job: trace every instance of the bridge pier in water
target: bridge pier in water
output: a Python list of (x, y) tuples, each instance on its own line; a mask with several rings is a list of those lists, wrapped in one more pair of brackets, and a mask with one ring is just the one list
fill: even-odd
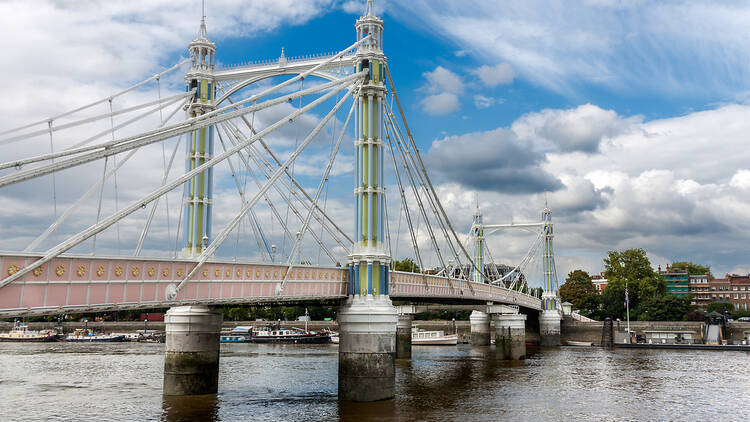
[(473, 310), (470, 316), (471, 344), (475, 346), (489, 346), (491, 342), (490, 336), (491, 330), (491, 320), (490, 315), (484, 312)]
[(168, 396), (213, 394), (217, 393), (218, 385), (220, 337), (222, 318), (221, 313), (204, 306), (180, 306), (170, 308), (165, 316), (166, 336), (163, 384), (163, 394)]
[(396, 329), (396, 359), (411, 359), (412, 351), (412, 330), (413, 314), (399, 314)]
[(495, 325), (495, 332), (496, 358), (504, 360), (521, 360), (525, 359), (526, 353), (526, 335), (525, 324), (527, 317), (525, 314), (495, 314), (493, 317)]
[(387, 296), (357, 295), (348, 299), (338, 314), (339, 331), (340, 335), (339, 352), (338, 386), (339, 398), (343, 400), (366, 402), (394, 398), (395, 391), (396, 324), (399, 319), (395, 308)]
[(558, 311), (544, 310), (539, 314), (540, 346), (561, 346), (561, 317)]

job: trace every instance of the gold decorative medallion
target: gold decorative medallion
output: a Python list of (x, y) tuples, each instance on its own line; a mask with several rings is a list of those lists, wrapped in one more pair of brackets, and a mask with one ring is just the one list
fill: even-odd
[(83, 277), (86, 273), (86, 267), (83, 265), (79, 265), (77, 268), (76, 273), (79, 277)]
[(65, 273), (65, 267), (62, 265), (58, 265), (56, 268), (55, 272), (57, 276), (63, 276)]
[(247, 269), (246, 272), (246, 277), (249, 278), (252, 276), (252, 271), (251, 269)]
[(96, 273), (99, 277), (102, 277), (104, 275), (105, 271), (105, 270), (104, 266), (100, 265), (101, 266), (98, 266)]
[(150, 267), (148, 270), (148, 274), (151, 278), (152, 277), (155, 275), (155, 269), (154, 267)]
[(169, 268), (167, 267), (165, 268), (163, 268), (162, 272), (162, 276), (164, 277), (168, 277), (169, 275)]
[(225, 277), (227, 278), (231, 277), (231, 271), (230, 269), (226, 269), (225, 273)]
[(34, 276), (38, 276), (37, 277), (41, 275), (43, 271), (42, 267), (36, 267), (33, 271)]
[(179, 268), (176, 273), (177, 273), (178, 278), (179, 277), (183, 277), (184, 273), (184, 270), (181, 268)]
[(237, 278), (240, 278), (242, 274), (241, 268), (240, 270), (239, 267), (236, 271), (236, 274)]
[(114, 270), (114, 274), (119, 277), (120, 276), (123, 274), (123, 270), (122, 266), (118, 265), (117, 265)]
[(214, 273), (215, 275), (215, 277), (219, 277), (221, 273), (221, 270), (217, 268)]
[(208, 269), (203, 269), (202, 274), (205, 277), (207, 277), (209, 273)]
[(20, 270), (20, 268), (15, 264), (11, 264), (8, 269), (7, 271), (9, 276), (14, 274)]
[(131, 267), (131, 272), (134, 277), (135, 277), (139, 276), (140, 272), (140, 271), (139, 267), (135, 266), (133, 267)]

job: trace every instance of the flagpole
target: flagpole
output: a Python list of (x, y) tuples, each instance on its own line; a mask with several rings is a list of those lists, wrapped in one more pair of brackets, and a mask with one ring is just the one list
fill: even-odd
[(627, 279), (626, 281), (626, 286), (625, 295), (626, 307), (627, 325), (628, 339), (628, 343), (631, 343), (631, 333), (630, 329), (629, 312), (629, 303), (628, 286)]

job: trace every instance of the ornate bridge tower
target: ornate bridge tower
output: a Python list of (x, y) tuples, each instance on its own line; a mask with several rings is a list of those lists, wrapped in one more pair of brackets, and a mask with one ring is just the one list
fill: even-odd
[[(187, 182), (184, 201), (184, 232), (185, 246), (182, 255), (186, 257), (198, 256), (211, 239), (213, 172), (213, 166), (207, 170), (197, 175)], [(215, 44), (208, 39), (206, 33), (205, 16), (202, 16), (198, 37), (189, 44), (191, 67), (185, 77), (187, 91), (196, 90), (194, 99), (186, 107), (187, 118), (195, 117), (214, 110), (215, 85), (213, 75), (214, 66)], [(186, 144), (186, 172), (194, 169), (212, 158), (214, 150), (213, 126), (196, 130), (189, 134)]]
[(392, 398), (395, 390), (395, 365), (397, 313), (389, 298), (388, 281), (391, 258), (385, 247), (384, 194), (383, 164), (384, 158), (383, 127), (383, 103), (387, 92), (385, 84), (385, 68), (386, 59), (382, 49), (384, 23), (374, 13), (372, 0), (368, 0), (365, 15), (356, 21), (357, 41), (370, 36), (358, 49), (356, 55), (356, 71), (369, 70), (367, 80), (357, 95), (355, 135), (355, 241), (349, 259), (349, 298), (338, 314), (341, 336), (339, 351), (339, 395), (343, 400), (370, 401)]
[(539, 317), (541, 344), (544, 346), (555, 346), (560, 345), (560, 328), (561, 316), (558, 308), (557, 285), (553, 247), (553, 227), (551, 219), (551, 210), (546, 206), (542, 212), (542, 216), (544, 235), (544, 249), (543, 262), (544, 290), (542, 296), (542, 310)]

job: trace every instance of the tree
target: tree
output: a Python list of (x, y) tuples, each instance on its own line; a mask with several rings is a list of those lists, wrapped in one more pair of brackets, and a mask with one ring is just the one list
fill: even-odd
[(566, 281), (559, 289), (562, 300), (572, 303), (574, 308), (580, 310), (582, 314), (589, 315), (593, 314), (597, 310), (599, 303), (598, 296), (595, 287), (592, 282), (590, 276), (586, 271), (580, 270), (574, 270), (568, 274)]
[(415, 263), (413, 259), (409, 258), (405, 258), (405, 259), (393, 261), (393, 269), (396, 271), (410, 272), (419, 273), (421, 272), (420, 267)]
[(617, 251), (610, 251), (604, 260), (605, 268), (604, 274), (608, 281), (607, 286), (602, 296), (603, 313), (613, 318), (625, 318), (625, 286), (628, 286), (631, 315), (631, 319), (637, 319), (639, 311), (638, 306), (643, 301), (653, 298), (664, 296), (666, 292), (666, 285), (663, 279), (654, 271), (644, 249), (630, 249), (621, 252)]
[(707, 305), (706, 311), (707, 313), (716, 312), (723, 314), (726, 312), (732, 312), (734, 309), (734, 304), (727, 302), (712, 302)]
[(710, 271), (710, 266), (706, 266), (686, 261), (676, 261), (671, 264), (670, 268), (674, 270), (680, 269), (681, 270), (687, 268), (690, 275), (703, 275), (708, 273), (710, 280), (714, 278)]
[(638, 307), (638, 320), (647, 321), (679, 321), (686, 320), (688, 313), (691, 309), (690, 301), (690, 297), (680, 297), (672, 295), (667, 295), (659, 297), (653, 297), (643, 300)]

